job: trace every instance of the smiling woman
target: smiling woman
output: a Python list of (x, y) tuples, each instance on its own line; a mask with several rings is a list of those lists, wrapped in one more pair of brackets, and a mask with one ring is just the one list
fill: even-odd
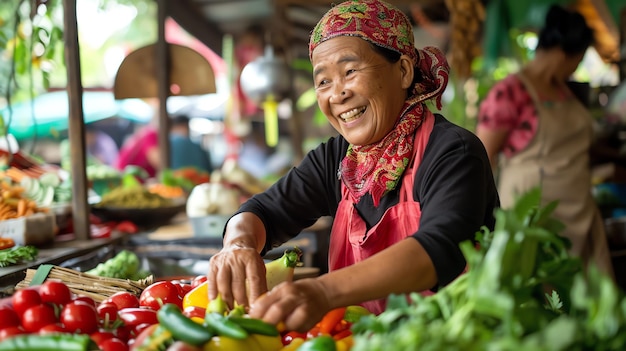
[[(435, 48), (416, 49), (410, 20), (398, 8), (379, 0), (352, 0), (336, 5), (324, 15), (312, 32), (309, 48), (318, 103), (326, 118), (339, 134), (307, 154), (303, 161), (267, 190), (245, 202), (226, 225), (222, 250), (211, 258), (208, 276), (210, 298), (221, 295), (228, 304), (250, 303), (250, 316), (273, 323), (284, 322), (288, 330), (307, 331), (329, 311), (342, 306), (361, 304), (377, 314), (384, 310), (387, 296), (391, 293), (423, 292), (427, 294), (449, 283), (462, 273), (466, 264), (458, 243), (472, 239), (481, 226), (494, 227), (493, 213), (499, 202), (487, 155), (479, 139), (472, 133), (450, 122), (441, 115), (432, 113), (425, 103), (434, 98), (436, 107), (441, 108), (440, 97), (447, 84), (449, 67), (442, 52)], [(268, 288), (261, 278), (264, 273), (261, 255), (295, 236), (322, 216), (334, 216), (329, 242), (329, 274), (279, 285), (266, 294)], [(246, 291), (244, 281), (257, 282)]]

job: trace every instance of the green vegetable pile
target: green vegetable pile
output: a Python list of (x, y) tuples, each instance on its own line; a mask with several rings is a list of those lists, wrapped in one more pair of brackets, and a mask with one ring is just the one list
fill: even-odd
[(128, 186), (122, 186), (118, 186), (102, 196), (101, 202), (100, 202), (94, 206), (99, 207), (133, 208), (155, 208), (172, 206), (173, 204), (172, 200), (150, 192), (147, 189), (140, 185)]
[(21, 263), (24, 261), (31, 261), (36, 259), (38, 254), (38, 250), (36, 247), (28, 245), (25, 246), (20, 245), (10, 248), (0, 250), (0, 267), (6, 267), (12, 265)]
[(460, 244), (471, 269), (433, 296), (423, 297), (416, 293), (410, 295), (410, 303), (404, 295), (393, 295), (389, 297), (386, 310), (378, 316), (366, 316), (353, 326), (355, 337), (354, 351), (379, 350), (465, 350), (532, 351), (626, 350), (626, 300), (623, 293), (608, 276), (599, 272), (592, 265), (585, 275), (580, 261), (567, 254), (568, 240), (557, 235), (564, 226), (551, 216), (556, 206), (556, 201), (544, 207), (539, 206), (541, 194), (540, 189), (534, 189), (518, 199), (513, 209), (496, 211), (496, 225), (493, 231), (484, 228), (476, 235), (480, 245), (477, 250), (471, 242)]
[(143, 279), (150, 275), (150, 273), (141, 269), (141, 263), (139, 257), (133, 252), (126, 250), (121, 250), (118, 254), (102, 263), (100, 263), (94, 268), (85, 272), (86, 273), (103, 277), (125, 279), (138, 280)]

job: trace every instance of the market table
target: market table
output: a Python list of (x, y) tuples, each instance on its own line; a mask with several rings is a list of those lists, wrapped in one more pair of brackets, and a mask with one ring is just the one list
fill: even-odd
[(51, 264), (58, 265), (69, 260), (89, 254), (103, 248), (108, 247), (121, 246), (126, 239), (127, 235), (113, 235), (109, 238), (82, 240), (60, 238), (49, 245), (38, 248), (38, 256), (36, 260), (6, 267), (0, 267), (0, 294), (5, 295), (11, 294), (15, 285), (25, 278), (27, 269), (34, 269), (43, 264)]
[[(208, 269), (208, 260), (222, 248), (222, 236), (200, 236), (194, 235), (193, 227), (186, 215), (182, 214), (173, 219), (170, 224), (159, 227), (155, 230), (130, 236), (124, 247), (134, 252), (144, 261), (144, 268), (153, 273), (157, 279), (161, 277), (172, 277), (204, 274)], [(268, 252), (264, 258), (269, 259), (279, 258), (285, 249), (297, 246), (303, 251), (302, 263), (304, 267), (296, 270), (299, 276), (310, 276), (324, 271), (326, 259), (327, 231), (330, 227), (330, 219), (325, 217), (310, 227), (305, 229), (296, 237), (283, 245)], [(310, 269), (315, 267), (315, 272)]]

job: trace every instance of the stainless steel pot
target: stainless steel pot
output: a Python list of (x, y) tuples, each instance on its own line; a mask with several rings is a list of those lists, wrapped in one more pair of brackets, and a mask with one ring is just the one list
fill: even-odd
[(292, 85), (291, 80), (291, 71), (288, 65), (282, 60), (275, 58), (272, 49), (269, 45), (265, 50), (265, 55), (256, 59), (245, 66), (242, 71), (240, 77), (240, 82), (243, 93), (258, 105), (265, 101), (271, 96), (274, 101), (280, 101), (286, 97), (291, 90)]

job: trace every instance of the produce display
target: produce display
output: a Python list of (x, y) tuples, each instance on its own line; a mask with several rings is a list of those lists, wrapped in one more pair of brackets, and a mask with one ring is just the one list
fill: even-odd
[[(105, 351), (144, 350), (163, 350), (183, 346), (189, 349), (220, 350), (278, 350), (283, 347), (282, 338), (278, 327), (248, 317), (241, 306), (228, 310), (220, 297), (209, 302), (206, 293), (201, 307), (183, 309), (183, 302), (188, 295), (205, 283), (206, 277), (202, 276), (193, 280), (190, 284), (177, 281), (159, 281), (149, 285), (138, 295), (125, 291), (120, 291), (99, 302), (88, 296), (74, 293), (64, 281), (50, 277), (39, 286), (19, 288), (10, 298), (10, 303), (0, 303), (0, 350), (101, 350)], [(290, 279), (301, 254), (298, 249), (287, 251), (284, 256), (266, 264), (269, 273), (266, 278), (273, 284), (278, 284), (278, 279)]]
[(48, 212), (47, 207), (39, 207), (36, 201), (27, 197), (26, 198), (25, 189), (19, 185), (12, 184), (4, 180), (0, 181), (0, 221), (10, 219), (25, 217), (40, 212)]
[(582, 270), (580, 260), (567, 255), (567, 240), (557, 235), (564, 226), (550, 216), (557, 203), (540, 207), (540, 190), (534, 189), (520, 198), (511, 210), (497, 210), (495, 230), (483, 229), (479, 236), (479, 248), (468, 242), (461, 244), (469, 266), (468, 272), (431, 296), (423, 297), (418, 294), (410, 294), (411, 302), (404, 296), (390, 296), (385, 312), (377, 316), (366, 317), (354, 325), (354, 351), (387, 350), (532, 350), (536, 351), (617, 350), (626, 350), (626, 300), (623, 293), (609, 277), (598, 272), (592, 266), (586, 276)]

